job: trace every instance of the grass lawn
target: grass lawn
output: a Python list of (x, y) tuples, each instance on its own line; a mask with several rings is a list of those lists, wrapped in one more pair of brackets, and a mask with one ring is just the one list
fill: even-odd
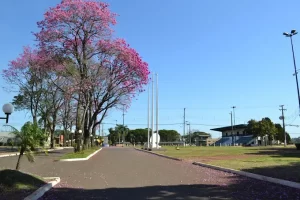
[(59, 158), (61, 159), (65, 159), (80, 158), (85, 158), (89, 156), (91, 154), (100, 149), (99, 147), (95, 147), (90, 149), (89, 149), (74, 153), (70, 153), (64, 154), (64, 155)]
[(159, 153), (166, 155), (175, 157), (180, 158), (191, 161), (197, 161), (201, 162), (233, 169), (241, 170), (282, 179), (300, 182), (300, 151), (296, 150), (295, 146), (290, 146), (285, 148), (281, 146), (274, 147), (180, 147), (180, 150), (176, 150), (175, 147), (162, 147), (167, 150)]
[(1, 196), (0, 198), (9, 199), (22, 199), (29, 195), (43, 185), (47, 183), (40, 177), (28, 174), (19, 171), (6, 169), (4, 170), (0, 170), (0, 192)]

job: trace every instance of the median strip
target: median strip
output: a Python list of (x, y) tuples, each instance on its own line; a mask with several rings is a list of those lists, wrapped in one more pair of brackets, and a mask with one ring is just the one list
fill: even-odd
[[(84, 161), (89, 160), (89, 159), (103, 149), (101, 148), (95, 151), (92, 151), (95, 149), (90, 149), (82, 151), (83, 152), (73, 153), (65, 154), (59, 161), (67, 162), (74, 161)], [(86, 158), (86, 154), (90, 154), (87, 156)]]

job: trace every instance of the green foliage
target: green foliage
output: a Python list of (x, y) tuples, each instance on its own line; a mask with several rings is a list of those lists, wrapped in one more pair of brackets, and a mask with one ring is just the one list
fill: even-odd
[(81, 158), (85, 158), (89, 156), (91, 154), (100, 149), (98, 148), (100, 147), (92, 147), (94, 148), (87, 149), (77, 152), (64, 154), (61, 158), (60, 156), (60, 159), (66, 159)]
[[(248, 121), (247, 129), (246, 130), (248, 134), (251, 134), (255, 136), (255, 137), (260, 136), (262, 137), (266, 135), (268, 136), (269, 140), (274, 140), (272, 139), (278, 140), (282, 142), (284, 142), (284, 135), (282, 126), (279, 124), (274, 124), (270, 119), (266, 117), (259, 121), (253, 120)], [(287, 132), (287, 142), (289, 143), (291, 140), (290, 136)]]
[[(43, 139), (45, 138), (44, 134), (37, 124), (29, 122), (26, 122), (22, 127), (20, 131), (19, 131), (15, 128), (11, 126), (10, 127), (14, 130), (10, 133), (15, 136), (16, 142), (17, 140), (16, 145), (19, 146), (20, 150), (20, 159), (24, 152), (29, 162), (34, 162), (34, 156), (32, 150), (36, 149), (40, 144)], [(18, 169), (19, 161), (18, 161), (17, 165), (17, 169)]]
[(128, 135), (127, 133), (126, 141), (128, 141), (132, 143), (132, 144), (137, 143), (142, 143), (142, 144), (146, 142), (147, 142), (148, 133), (148, 129), (136, 129), (134, 130), (129, 130)]
[(175, 130), (159, 130), (160, 140), (162, 142), (172, 142), (179, 141), (180, 137), (180, 134)]
[(111, 128), (109, 129), (109, 133), (108, 137), (111, 142), (112, 145), (116, 144), (117, 143), (118, 143), (120, 137), (120, 141), (122, 141), (123, 135), (126, 140), (127, 141), (126, 137), (127, 138), (129, 137), (127, 137), (129, 130), (130, 129), (126, 126), (121, 125), (117, 125), (115, 128)]
[(45, 184), (45, 183), (41, 177), (34, 176), (32, 175), (17, 171), (8, 169), (4, 169), (6, 170), (0, 170), (0, 191), (9, 191), (23, 189), (38, 189), (40, 186)]
[[(281, 124), (277, 124), (276, 122), (275, 126), (277, 130), (277, 132), (275, 136), (275, 139), (280, 141), (283, 142), (284, 142), (284, 137), (283, 126), (282, 128)], [(289, 134), (286, 132), (286, 135), (287, 143), (290, 143), (291, 142), (291, 138)]]

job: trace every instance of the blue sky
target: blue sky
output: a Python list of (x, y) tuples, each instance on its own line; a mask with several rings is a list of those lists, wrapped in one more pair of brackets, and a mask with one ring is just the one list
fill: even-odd
[[(293, 67), (291, 50), (289, 39), (283, 36), (282, 32), (300, 28), (299, 19), (299, 10), (300, 2), (295, 0), (287, 1), (274, 0), (256, 1), (247, 0), (243, 1), (229, 0), (225, 1), (217, 0), (207, 1), (191, 0), (187, 1), (173, 0), (153, 0), (149, 1), (131, 0), (122, 1), (108, 0), (112, 11), (118, 14), (115, 36), (123, 38), (134, 48), (138, 51), (145, 61), (149, 63), (151, 71), (159, 73), (159, 105), (160, 109), (159, 118), (159, 124), (175, 124), (173, 125), (161, 125), (160, 128), (175, 129), (182, 133), (183, 108), (186, 107), (186, 120), (191, 122), (191, 128), (212, 133), (214, 137), (219, 137), (220, 133), (209, 130), (220, 125), (230, 125), (230, 107), (236, 106), (236, 124), (246, 122), (250, 119), (260, 119), (264, 117), (270, 117), (274, 122), (279, 123), (279, 105), (284, 104), (287, 109), (286, 114), (287, 124), (300, 124), (295, 79), (293, 75)], [(34, 38), (31, 32), (37, 31), (36, 22), (42, 19), (47, 8), (61, 2), (57, 0), (33, 0), (27, 1), (11, 0), (1, 2), (0, 13), (0, 24), (1, 28), (0, 37), (0, 70), (7, 68), (8, 62), (18, 56), (24, 45), (34, 45)], [(139, 95), (125, 115), (125, 122), (130, 128), (147, 127), (147, 91)], [(11, 117), (11, 124), (17, 126), (21, 125), (31, 117), (23, 112), (15, 112)], [(105, 122), (109, 123), (122, 122), (122, 111), (111, 111)], [(11, 101), (14, 94), (5, 92), (2, 87), (7, 85), (0, 79), (1, 104)], [(294, 40), (296, 58), (300, 66), (300, 35), (295, 35)], [(293, 137), (300, 137), (300, 128), (292, 127), (286, 127)], [(105, 133), (107, 128), (113, 126), (106, 124)]]

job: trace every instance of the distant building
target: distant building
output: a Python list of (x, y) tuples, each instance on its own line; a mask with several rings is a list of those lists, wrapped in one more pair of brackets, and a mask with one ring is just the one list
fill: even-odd
[(207, 138), (207, 146), (211, 146), (215, 144), (216, 142), (220, 140), (220, 138)]
[(12, 128), (11, 128), (7, 126), (3, 126), (1, 127), (0, 128), (0, 144), (5, 145), (7, 145), (8, 140), (13, 140), (15, 138), (13, 134), (10, 133), (13, 131)]
[(211, 138), (211, 136), (207, 134), (202, 134), (204, 135), (199, 135), (195, 136), (195, 137), (194, 141), (196, 146), (208, 146), (208, 140), (212, 139)]
[(247, 124), (240, 124), (238, 125), (233, 126), (233, 131), (232, 130), (232, 126), (229, 126), (211, 129), (211, 130), (216, 131), (218, 131), (222, 133), (222, 135), (221, 139), (216, 142), (215, 143), (216, 146), (227, 146), (232, 145), (233, 142), (235, 146), (236, 145), (240, 145), (244, 146), (251, 145), (258, 145), (260, 142), (261, 144), (260, 137), (256, 138), (246, 132)]

